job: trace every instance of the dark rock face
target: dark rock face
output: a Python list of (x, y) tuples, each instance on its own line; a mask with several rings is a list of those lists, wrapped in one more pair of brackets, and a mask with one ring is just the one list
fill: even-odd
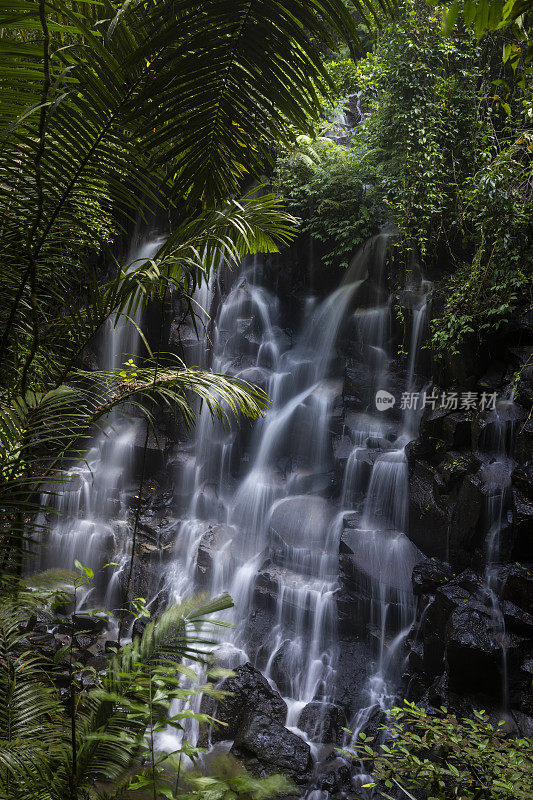
[(203, 585), (208, 584), (213, 575), (215, 565), (220, 563), (229, 561), (230, 557), (229, 552), (225, 546), (230, 542), (234, 535), (234, 531), (231, 527), (224, 525), (211, 525), (206, 522), (206, 531), (202, 536), (198, 549), (196, 573), (198, 581)]
[(435, 559), (432, 559), (416, 565), (413, 570), (412, 575), (413, 593), (417, 596), (429, 594), (433, 594), (437, 588), (447, 583), (451, 580), (453, 573), (450, 566)]
[(320, 764), (317, 769), (318, 774), (317, 787), (321, 790), (327, 792), (331, 795), (337, 795), (341, 793), (345, 793), (351, 791), (351, 772), (346, 762), (339, 758)]
[(483, 610), (465, 604), (464, 608), (459, 608), (452, 613), (446, 629), (446, 664), (450, 685), (454, 689), (463, 693), (485, 690), (491, 693), (501, 685), (503, 665), (503, 651), (490, 632), (491, 620)]
[[(435, 471), (426, 469), (416, 460), (410, 474), (409, 487), (409, 538), (429, 556), (445, 559), (447, 554), (450, 524), (450, 510), (443, 506), (435, 492)], [(430, 530), (432, 535), (427, 535)]]
[(500, 569), (498, 578), (502, 585), (501, 593), (503, 598), (513, 603), (514, 605), (533, 615), (533, 571), (518, 565), (509, 565)]
[(168, 445), (168, 441), (164, 435), (159, 432), (157, 436), (151, 426), (148, 430), (148, 436), (146, 439), (146, 424), (139, 426), (133, 446), (133, 467), (134, 477), (139, 477), (143, 470), (143, 462), (145, 474), (150, 475), (155, 475), (163, 470), (165, 466), (165, 451)]
[(513, 556), (518, 559), (528, 561), (533, 560), (533, 500), (518, 490), (513, 490), (513, 537), (514, 541), (513, 552)]
[(300, 715), (297, 725), (302, 730), (314, 741), (325, 742), (332, 742), (340, 745), (342, 739), (342, 729), (347, 723), (345, 715), (340, 707), (332, 703), (322, 703), (314, 701), (305, 706)]
[[(202, 699), (202, 711), (212, 715), (224, 725), (211, 731), (211, 742), (233, 739), (232, 753), (245, 764), (251, 773), (261, 776), (279, 772), (299, 782), (304, 782), (309, 778), (311, 767), (310, 749), (304, 740), (284, 727), (288, 707), (279, 694), (272, 689), (264, 677), (249, 662), (235, 669), (235, 676), (224, 680), (219, 688), (230, 694), (218, 704), (210, 698)], [(201, 744), (208, 744), (204, 739)]]
[(282, 724), (266, 714), (250, 710), (240, 721), (232, 750), (233, 754), (242, 761), (251, 771), (265, 774), (280, 772), (298, 781), (305, 781), (309, 776), (312, 764), (309, 746), (299, 737), (285, 728)]
[(283, 726), (287, 713), (287, 706), (279, 694), (272, 689), (262, 674), (249, 663), (247, 663), (235, 669), (235, 676), (224, 680), (220, 687), (224, 691), (229, 693), (225, 699), (217, 704), (210, 698), (204, 698), (202, 704), (223, 726), (212, 731), (212, 741), (217, 741), (236, 738), (246, 718), (252, 713), (260, 714)]

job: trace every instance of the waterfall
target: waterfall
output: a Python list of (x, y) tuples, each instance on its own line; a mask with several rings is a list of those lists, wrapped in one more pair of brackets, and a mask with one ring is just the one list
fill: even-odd
[(498, 570), (502, 553), (502, 541), (510, 521), (512, 496), (511, 485), (511, 474), (516, 465), (510, 454), (510, 444), (514, 438), (514, 418), (512, 412), (513, 400), (501, 400), (489, 416), (489, 423), (480, 442), (481, 455), (484, 461), (481, 472), (485, 489), (484, 585), (488, 597), (492, 620), (492, 638), (501, 650), (501, 695), (502, 707), (505, 712), (509, 707), (509, 688), (507, 654), (507, 639), (504, 615), (499, 597)]
[[(167, 475), (174, 492), (164, 529), (174, 537), (172, 557), (164, 570), (165, 591), (170, 601), (178, 602), (201, 588), (213, 595), (227, 590), (234, 599), (234, 609), (226, 615), (236, 626), (217, 651), (223, 665), (233, 667), (250, 660), (279, 691), (287, 704), (286, 726), (310, 742), (316, 757), (320, 758), (326, 710), (339, 702), (343, 687), (340, 675), (352, 670), (359, 682), (348, 709), (348, 723), (357, 729), (377, 706), (391, 702), (401, 663), (402, 645), (414, 619), (415, 607), (410, 582), (412, 568), (423, 556), (407, 537), (407, 466), (405, 446), (414, 435), (413, 419), (400, 411), (399, 395), (416, 387), (417, 354), (423, 340), (427, 309), (426, 286), (418, 286), (419, 310), (412, 315), (411, 348), (407, 370), (397, 375), (386, 267), (391, 231), (383, 231), (360, 247), (339, 286), (320, 302), (311, 295), (301, 298), (303, 317), (298, 331), (285, 331), (280, 298), (270, 289), (261, 258), (244, 261), (239, 271), (203, 286), (194, 300), (211, 314), (215, 297), (219, 298), (214, 320), (204, 316), (205, 335), (187, 344), (188, 359), (209, 369), (243, 378), (264, 388), (272, 400), (266, 416), (254, 424), (236, 421), (213, 424), (207, 408), (200, 409), (195, 435), (181, 444), (167, 464)], [(129, 561), (131, 543), (126, 490), (132, 490), (133, 464), (141, 422), (115, 416), (112, 435), (96, 437), (86, 462), (71, 469), (72, 483), (59, 499), (62, 516), (53, 529), (47, 565), (71, 565), (75, 557), (95, 570), (114, 560), (97, 578), (95, 591), (110, 608), (117, 604), (122, 572)], [(106, 331), (105, 367), (115, 367), (136, 353), (135, 328), (113, 320)], [(365, 631), (363, 672), (347, 661), (342, 642), (346, 624)], [(323, 709), (309, 733), (299, 727), (303, 712), (308, 703)], [(376, 406), (376, 391), (393, 393), (397, 405), (384, 412)], [(160, 240), (146, 242), (131, 260), (145, 260), (159, 248)], [(161, 748), (179, 747), (175, 733), (169, 730), (158, 739)], [(197, 730), (186, 734), (194, 742)]]
[[(182, 521), (177, 522), (175, 559), (167, 573), (169, 593), (176, 601), (193, 591), (200, 563), (210, 561), (210, 569), (202, 571), (202, 586), (212, 593), (226, 590), (233, 596), (235, 632), (223, 648), (224, 665), (235, 666), (249, 659), (277, 687), (288, 705), (286, 725), (303, 737), (297, 723), (306, 704), (318, 701), (324, 708), (337, 701), (339, 657), (339, 551), (350, 546), (355, 573), (355, 600), (363, 621), (375, 631), (374, 668), (368, 668), (365, 713), (390, 696), (390, 668), (414, 618), (415, 607), (410, 586), (412, 566), (423, 557), (407, 537), (407, 467), (404, 448), (411, 436), (399, 410), (390, 415), (377, 410), (374, 401), (376, 389), (397, 390), (391, 370), (391, 299), (385, 290), (387, 253), (391, 233), (386, 231), (366, 242), (357, 253), (339, 287), (317, 305), (311, 297), (301, 299), (305, 313), (299, 334), (290, 337), (281, 327), (280, 300), (267, 288), (258, 262), (245, 263), (219, 308), (213, 331), (212, 368), (253, 381), (270, 393), (271, 405), (265, 417), (250, 430), (214, 425), (204, 411), (185, 468), (176, 472), (175, 493)], [(339, 462), (332, 445), (332, 421), (343, 395), (343, 377), (337, 354), (339, 347), (350, 350), (349, 364), (360, 380), (353, 410), (345, 414), (340, 440), (347, 453), (342, 468), (340, 500), (335, 500), (334, 476)], [(413, 315), (412, 346), (420, 348), (426, 309), (424, 293), (420, 313)], [(254, 635), (256, 614), (266, 614), (269, 622), (259, 642)], [(400, 390), (414, 387), (414, 355)], [(319, 742), (321, 726), (317, 724), (312, 742)], [(346, 517), (355, 517), (356, 525), (346, 529)], [(370, 306), (368, 297), (379, 297), (381, 302)], [(361, 706), (355, 706), (352, 715), (361, 717)]]
[[(95, 592), (104, 608), (115, 608), (120, 602), (119, 582), (120, 574), (128, 560), (130, 539), (123, 494), (127, 481), (131, 480), (137, 440), (144, 437), (140, 419), (115, 412), (107, 420), (109, 432), (101, 432), (92, 443), (85, 461), (71, 468), (65, 477), (71, 478), (55, 500), (58, 513), (52, 526), (41, 559), (41, 568), (61, 567), (72, 569), (76, 558), (85, 566), (92, 568), (95, 574), (94, 586), (81, 602), (88, 602), (91, 594)], [(106, 370), (117, 369), (129, 358), (136, 358), (139, 346), (139, 336), (135, 326), (121, 316), (107, 320), (101, 335), (103, 344), (100, 368)], [(162, 237), (152, 237), (142, 242), (139, 247), (131, 251), (126, 262), (128, 272), (154, 256), (163, 242)], [(142, 309), (140, 303), (134, 314), (134, 320), (137, 325), (141, 323)], [(51, 501), (46, 495), (42, 498), (43, 506)], [(104, 568), (110, 561), (115, 563)]]

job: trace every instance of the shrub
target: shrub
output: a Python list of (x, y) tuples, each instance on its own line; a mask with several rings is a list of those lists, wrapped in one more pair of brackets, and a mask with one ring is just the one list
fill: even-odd
[(385, 740), (380, 743), (361, 732), (353, 751), (342, 751), (361, 761), (369, 763), (374, 781), (366, 786), (375, 788), (380, 797), (390, 798), (389, 790), (400, 791), (402, 796), (414, 798), (412, 791), (419, 797), (420, 790), (428, 800), (529, 800), (533, 795), (533, 739), (511, 738), (503, 732), (504, 721), (493, 725), (485, 711), (474, 711), (474, 717), (460, 719), (443, 706), (439, 711), (421, 708), (405, 700), (403, 708), (394, 708), (387, 713), (387, 723), (381, 727)]

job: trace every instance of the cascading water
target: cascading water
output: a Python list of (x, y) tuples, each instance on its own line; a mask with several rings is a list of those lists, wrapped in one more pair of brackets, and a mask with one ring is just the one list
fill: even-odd
[[(233, 596), (235, 632), (218, 652), (226, 667), (252, 661), (279, 690), (287, 704), (286, 726), (310, 742), (315, 758), (328, 758), (326, 710), (339, 701), (339, 674), (343, 659), (339, 621), (349, 616), (356, 628), (370, 633), (359, 690), (348, 709), (348, 722), (357, 730), (376, 706), (390, 703), (394, 689), (394, 663), (415, 613), (410, 584), (412, 568), (423, 557), (407, 537), (407, 465), (404, 447), (414, 434), (418, 415), (396, 409), (386, 414), (376, 408), (375, 396), (378, 389), (398, 393), (416, 387), (417, 354), (410, 353), (407, 369), (400, 379), (394, 369), (392, 299), (386, 290), (386, 263), (391, 231), (384, 231), (361, 246), (339, 287), (318, 304), (313, 297), (304, 298), (300, 333), (287, 333), (281, 326), (280, 300), (266, 287), (260, 258), (244, 265), (219, 307), (205, 338), (188, 347), (191, 362), (240, 377), (263, 387), (272, 401), (267, 415), (256, 424), (213, 424), (207, 408), (200, 411), (196, 435), (181, 446), (167, 468), (173, 475), (175, 521), (167, 521), (166, 530), (175, 529), (174, 553), (166, 572), (166, 590), (171, 600), (180, 600), (200, 587), (214, 595), (226, 590)], [(75, 557), (95, 570), (113, 558), (119, 566), (99, 574), (95, 590), (111, 608), (119, 597), (120, 573), (128, 562), (131, 544), (125, 497), (139, 421), (115, 418), (113, 436), (97, 438), (85, 464), (72, 469), (73, 486), (59, 498), (62, 515), (53, 532), (46, 565), (70, 565)], [(136, 351), (135, 328), (109, 323), (105, 367), (117, 367)], [(418, 351), (425, 333), (427, 287), (413, 289), (410, 341)], [(207, 310), (220, 286), (203, 287), (197, 302)], [(152, 239), (131, 260), (148, 259), (161, 243)], [(320, 709), (303, 731), (301, 718), (309, 703)], [(159, 738), (163, 748), (176, 746), (172, 731)], [(258, 612), (266, 617), (259, 638), (254, 630)]]
[[(311, 311), (294, 338), (281, 329), (279, 300), (264, 287), (259, 265), (245, 266), (219, 308), (213, 335), (212, 370), (227, 372), (261, 385), (273, 401), (267, 415), (252, 429), (213, 427), (207, 411), (202, 412), (195, 440), (175, 460), (175, 495), (183, 519), (177, 524), (175, 556), (167, 575), (171, 595), (179, 600), (199, 582), (212, 594), (226, 589), (234, 599), (235, 632), (230, 646), (224, 646), (225, 665), (234, 666), (250, 659), (282, 693), (288, 708), (286, 725), (304, 737), (297, 723), (306, 704), (318, 702), (324, 709), (337, 699), (338, 636), (339, 552), (348, 552), (353, 575), (352, 600), (361, 626), (371, 626), (377, 640), (375, 669), (368, 669), (367, 703), (352, 708), (353, 722), (358, 725), (377, 703), (385, 703), (392, 692), (389, 667), (415, 615), (410, 583), (413, 565), (423, 557), (407, 537), (407, 465), (404, 451), (414, 425), (400, 411), (390, 416), (375, 410), (375, 390), (397, 388), (391, 374), (391, 299), (385, 291), (385, 265), (391, 233), (386, 231), (367, 242), (357, 254), (341, 285), (317, 307), (309, 297), (302, 305)], [(346, 451), (346, 458), (339, 457), (332, 445), (332, 433), (343, 390), (343, 377), (337, 356), (341, 341), (358, 382), (358, 394), (333, 444)], [(418, 288), (420, 307), (412, 316), (411, 342), (419, 349), (426, 318), (425, 291)], [(269, 626), (260, 642), (254, 641), (254, 615), (258, 609), (268, 614)], [(416, 356), (412, 355), (400, 390), (415, 387)], [(310, 735), (315, 754), (323, 733), (320, 713)], [(382, 300), (377, 306), (370, 303), (376, 296)]]
[(482, 468), (482, 475), (485, 488), (485, 525), (486, 533), (484, 545), (484, 583), (490, 606), (492, 621), (492, 639), (502, 652), (501, 675), (501, 701), (504, 712), (509, 706), (509, 689), (507, 655), (507, 640), (504, 616), (499, 598), (498, 573), (502, 551), (502, 539), (509, 530), (511, 514), (511, 474), (516, 465), (510, 454), (510, 446), (514, 439), (514, 430), (513, 400), (500, 400), (489, 416), (488, 424), (480, 443), (481, 454), (484, 461)]
[[(72, 568), (77, 558), (84, 566), (92, 568), (95, 574), (94, 590), (105, 608), (115, 608), (120, 602), (119, 580), (127, 561), (131, 542), (122, 493), (131, 474), (136, 440), (140, 430), (140, 420), (114, 412), (108, 420), (110, 431), (102, 433), (96, 438), (88, 453), (85, 461), (69, 470), (69, 480), (64, 491), (57, 498), (57, 519), (52, 527), (41, 560), (42, 569), (57, 566)], [(139, 337), (135, 326), (122, 317), (107, 320), (102, 338), (104, 343), (101, 368), (105, 370), (118, 369), (126, 360), (138, 354)], [(144, 241), (127, 259), (127, 271), (134, 269), (156, 254), (163, 241), (159, 236)], [(140, 305), (135, 313), (135, 323), (140, 324), (142, 309)], [(114, 564), (102, 569), (111, 560)], [(89, 593), (83, 600), (89, 600)]]

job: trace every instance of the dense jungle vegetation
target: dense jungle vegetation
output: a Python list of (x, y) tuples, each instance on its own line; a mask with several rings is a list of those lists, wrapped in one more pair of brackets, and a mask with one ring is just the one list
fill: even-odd
[[(278, 160), (277, 179), (291, 211), (304, 219), (304, 229), (325, 246), (325, 264), (347, 264), (355, 246), (385, 221), (393, 222), (399, 230), (398, 251), (404, 268), (414, 261), (422, 263), (428, 276), (439, 279), (436, 299), (439, 310), (433, 321), (432, 352), (435, 363), (449, 366), (453, 356), (464, 357), (469, 348), (479, 349), (495, 336), (517, 306), (531, 304), (532, 268), (532, 205), (531, 162), (533, 150), (530, 72), (521, 68), (518, 47), (508, 29), (496, 30), (478, 40), (470, 26), (459, 25), (447, 36), (442, 36), (442, 9), (431, 11), (423, 4), (407, 4), (399, 21), (380, 30), (371, 52), (359, 60), (330, 61), (327, 66), (338, 88), (337, 107), (342, 106), (348, 90), (362, 92), (363, 123), (353, 129), (349, 149), (323, 136), (336, 123), (324, 122), (316, 128), (316, 140), (300, 139), (300, 149)], [(334, 119), (334, 102), (329, 94), (329, 120)], [(510, 52), (517, 60), (509, 66)]]
[[(136, 308), (150, 304), (161, 311), (169, 291), (182, 297), (185, 324), (203, 325), (192, 296), (217, 268), (252, 253), (274, 253), (305, 233), (320, 244), (326, 269), (347, 266), (358, 244), (385, 224), (395, 225), (398, 268), (409, 269), (415, 260), (436, 283), (431, 352), (446, 381), (467, 349), (475, 354), (490, 343), (517, 307), (531, 305), (533, 264), (533, 131), (531, 1), (461, 2), (441, 6), (385, 0), (126, 0), (2, 0), (0, 27), (1, 346), (0, 351), (0, 798), (12, 800), (82, 800), (86, 798), (266, 798), (294, 791), (283, 777), (253, 778), (228, 760), (206, 778), (193, 770), (201, 751), (184, 740), (178, 753), (161, 754), (154, 745), (155, 736), (170, 726), (180, 730), (191, 717), (204, 726), (218, 724), (210, 716), (191, 709), (199, 692), (220, 697), (215, 682), (228, 673), (212, 666), (209, 655), (218, 615), (232, 604), (228, 596), (170, 608), (130, 642), (122, 643), (124, 624), (150, 617), (143, 600), (125, 594), (123, 608), (77, 614), (76, 599), (96, 577), (84, 564), (31, 577), (33, 554), (46, 547), (49, 525), (46, 503), (63, 488), (69, 466), (83, 459), (95, 430), (110, 427), (110, 412), (133, 405), (152, 420), (158, 403), (194, 427), (197, 396), (217, 419), (262, 416), (267, 404), (265, 393), (244, 381), (187, 366), (138, 329), (143, 355), (113, 371), (91, 370), (84, 356), (109, 321), (125, 320), (135, 327)], [(475, 726), (448, 715), (433, 735), (453, 744), (435, 768), (419, 755), (410, 733), (414, 719), (397, 714), (396, 725), (409, 744), (386, 756), (374, 754), (381, 796), (389, 797), (391, 780), (407, 798), (422, 788), (427, 798), (525, 798), (533, 796), (530, 741), (509, 742), (483, 718)], [(119, 635), (105, 670), (88, 669), (79, 659), (80, 638), (114, 616)], [(138, 225), (148, 227), (162, 218), (170, 234), (150, 260), (128, 265), (126, 243)], [(342, 144), (335, 143), (336, 117), (356, 92), (363, 116)], [(32, 632), (35, 623), (58, 620), (65, 645), (53, 653)], [(184, 660), (198, 660), (206, 670), (202, 686)], [(143, 490), (142, 474), (133, 534), (132, 559)], [(169, 711), (174, 700), (183, 701), (179, 714)], [(484, 757), (463, 763), (477, 748)]]

